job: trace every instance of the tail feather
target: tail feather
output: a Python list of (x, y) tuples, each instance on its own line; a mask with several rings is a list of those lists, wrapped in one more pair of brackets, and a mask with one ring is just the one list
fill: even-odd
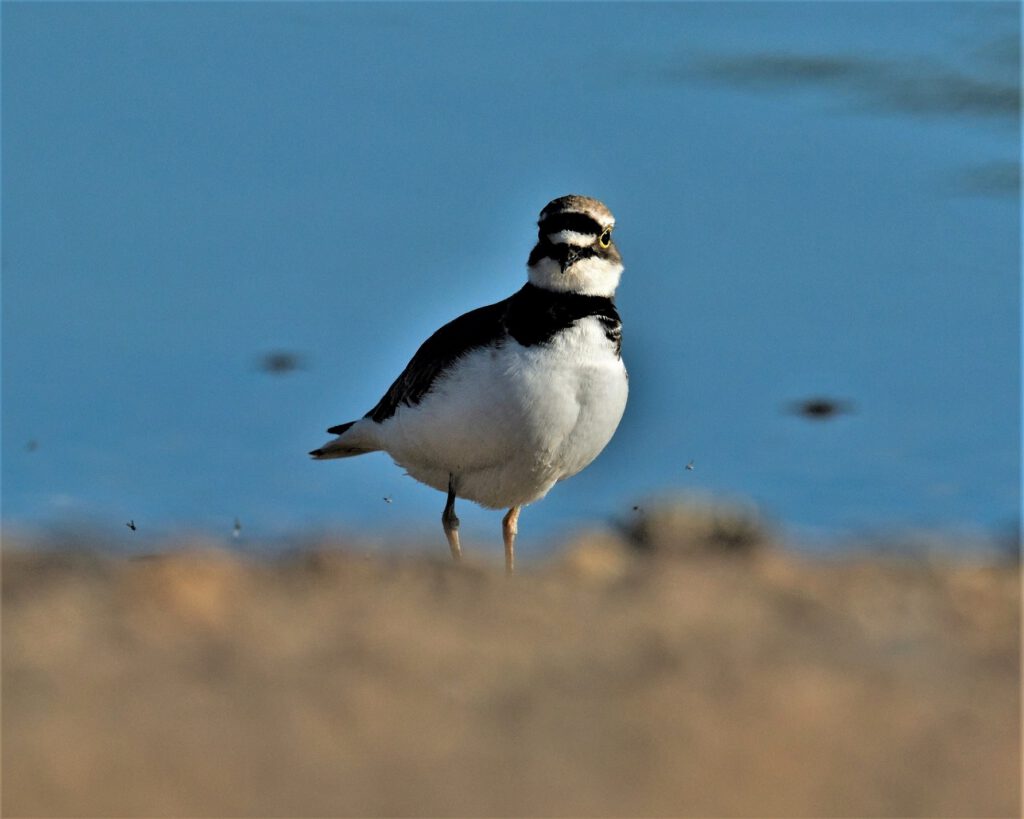
[(309, 452), (314, 459), (319, 460), (350, 457), (374, 451), (379, 447), (372, 444), (361, 431), (359, 427), (353, 430), (351, 428), (360, 422), (354, 421), (328, 428), (327, 432), (339, 436), (320, 447)]

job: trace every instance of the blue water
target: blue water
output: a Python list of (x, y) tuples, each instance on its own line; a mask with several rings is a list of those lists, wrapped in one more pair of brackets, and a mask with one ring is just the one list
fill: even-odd
[[(236, 516), (253, 539), (311, 530), (438, 535), (442, 496), (411, 481), (383, 455), (313, 464), (304, 453), (325, 440), (324, 427), (357, 417), (373, 405), (427, 334), (460, 312), (503, 298), (521, 285), (537, 212), (549, 199), (572, 191), (598, 197), (612, 207), (627, 268), (619, 296), (632, 392), (622, 427), (599, 461), (522, 515), (522, 538), (541, 543), (588, 522), (620, 516), (655, 493), (694, 492), (748, 500), (792, 530), (830, 535), (898, 527), (997, 531), (1019, 520), (1020, 400), (1019, 8), (1013, 4), (5, 4), (3, 9), (2, 518), (11, 528), (87, 524), (124, 540), (130, 518), (145, 532), (189, 528), (228, 533)], [(816, 422), (786, 411), (790, 403), (816, 394), (847, 401), (853, 412)], [(464, 531), (497, 539), (500, 516), (462, 504)], [(302, 368), (276, 375), (260, 369), (260, 356), (276, 349), (296, 352)]]

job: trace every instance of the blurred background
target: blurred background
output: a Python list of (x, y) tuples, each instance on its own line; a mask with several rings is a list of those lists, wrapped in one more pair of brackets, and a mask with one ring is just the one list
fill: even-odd
[[(419, 345), (441, 323), (520, 288), (542, 205), (569, 191), (600, 197), (614, 210), (627, 269), (619, 293), (632, 393), (620, 431), (597, 463), (524, 514), (522, 550), (540, 552), (584, 522), (625, 512), (651, 494), (694, 491), (745, 499), (811, 542), (881, 529), (944, 529), (976, 543), (1017, 529), (1019, 502), (1019, 8), (1009, 3), (707, 4), (138, 4), (11, 4), (3, 17), (3, 520), (20, 531), (89, 526), (122, 545), (185, 528), (228, 536), (237, 518), (251, 543), (304, 530), (439, 534), (440, 495), (407, 479), (383, 454), (337, 463), (311, 463), (305, 453), (326, 440), (325, 427), (358, 417), (373, 406)], [(497, 517), (464, 503), (466, 538), (497, 538)], [(814, 416), (799, 408), (815, 398), (832, 401), (838, 412)]]
[[(1020, 816), (1020, 6), (1014, 3), (942, 3), (159, 3), (2, 3), (2, 268), (3, 814), (23, 816)], [(601, 198), (613, 209), (626, 270), (618, 296), (632, 396), (620, 429), (601, 458), (522, 515), (517, 576), (502, 576), (498, 514), (460, 505), (466, 561), (452, 565), (438, 525), (443, 496), (408, 479), (382, 454), (326, 464), (307, 459), (331, 426), (363, 415), (436, 326), (520, 288), (540, 208), (570, 191)]]

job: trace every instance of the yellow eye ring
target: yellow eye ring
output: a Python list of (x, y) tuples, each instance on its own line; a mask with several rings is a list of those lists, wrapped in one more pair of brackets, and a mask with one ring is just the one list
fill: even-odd
[(602, 248), (608, 248), (611, 243), (611, 228), (606, 228), (601, 234), (599, 238), (599, 243)]

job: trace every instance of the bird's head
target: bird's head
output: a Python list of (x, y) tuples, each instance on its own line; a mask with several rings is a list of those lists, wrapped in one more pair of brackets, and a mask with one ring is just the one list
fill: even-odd
[(567, 292), (612, 297), (619, 282), (623, 268), (621, 257), (612, 237), (615, 220), (609, 209), (599, 200), (577, 195), (567, 195), (552, 201), (541, 211), (538, 222), (538, 241), (531, 253), (528, 262), (529, 281), (537, 287), (558, 292)]

